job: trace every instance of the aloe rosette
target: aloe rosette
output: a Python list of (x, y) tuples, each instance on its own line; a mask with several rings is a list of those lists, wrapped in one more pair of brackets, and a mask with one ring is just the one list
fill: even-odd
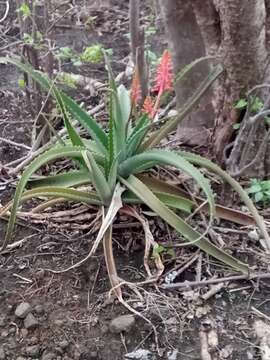
[[(201, 234), (185, 221), (185, 216), (196, 209), (196, 204), (178, 189), (147, 174), (154, 166), (171, 166), (189, 175), (200, 187), (205, 196), (210, 226), (217, 209), (209, 182), (197, 166), (208, 168), (230, 184), (238, 193), (254, 217), (266, 240), (269, 240), (263, 221), (253, 204), (239, 184), (217, 166), (210, 161), (189, 153), (165, 150), (154, 148), (161, 140), (174, 130), (186, 114), (190, 112), (223, 69), (219, 66), (214, 68), (175, 117), (167, 119), (154, 132), (152, 118), (157, 114), (161, 97), (164, 92), (172, 89), (172, 66), (169, 52), (165, 51), (158, 68), (156, 80), (153, 90), (157, 94), (155, 102), (151, 99), (147, 98), (142, 110), (132, 111), (140, 99), (140, 92), (138, 76), (134, 75), (132, 88), (130, 92), (122, 85), (116, 86), (110, 65), (106, 60), (109, 78), (108, 129), (103, 129), (96, 120), (67, 95), (60, 90), (43, 73), (33, 70), (31, 66), (22, 63), (16, 58), (2, 58), (0, 62), (8, 62), (15, 65), (34, 79), (46, 91), (50, 91), (60, 110), (69, 137), (38, 156), (25, 169), (18, 183), (13, 201), (2, 210), (2, 214), (10, 210), (10, 214), (3, 250), (12, 237), (18, 208), (22, 202), (34, 197), (58, 198), (95, 205), (103, 209), (103, 222), (95, 243), (89, 254), (92, 255), (99, 243), (103, 239), (106, 262), (112, 286), (119, 285), (112, 250), (112, 226), (116, 215), (124, 205), (145, 204), (180, 234), (179, 241), (186, 245), (196, 246), (236, 271), (247, 273), (249, 270), (248, 266), (215, 245), (208, 239), (206, 233)], [(33, 180), (32, 176), (41, 166), (60, 158), (68, 158), (73, 160), (74, 168), (68, 172)], [(88, 132), (90, 139), (81, 138), (73, 124), (75, 120)], [(175, 81), (180, 81), (199, 61), (197, 60), (181, 72)], [(81, 185), (91, 185), (91, 190), (81, 190)]]

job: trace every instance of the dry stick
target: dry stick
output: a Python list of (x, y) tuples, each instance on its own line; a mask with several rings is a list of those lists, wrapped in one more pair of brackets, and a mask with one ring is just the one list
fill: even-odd
[(9, 0), (6, 0), (6, 8), (4, 16), (0, 19), (0, 23), (1, 23), (7, 18), (9, 11), (10, 7)]
[(268, 142), (269, 141), (270, 129), (266, 132), (266, 133), (261, 143), (257, 153), (254, 159), (249, 163), (245, 165), (245, 166), (231, 174), (234, 177), (238, 177), (242, 175), (243, 173), (249, 169), (258, 162), (264, 153), (265, 153)]
[(143, 102), (148, 93), (148, 81), (147, 66), (146, 66), (144, 46), (145, 40), (144, 30), (140, 28), (140, 0), (130, 0), (129, 7), (129, 25), (131, 41), (130, 42), (131, 46), (132, 58), (133, 62), (137, 67), (139, 79), (141, 90), (141, 98), (142, 102)]
[(148, 93), (148, 73), (147, 64), (145, 58), (145, 45), (144, 47), (145, 40), (145, 36), (143, 28), (139, 33), (139, 38), (140, 44), (137, 49), (136, 54), (136, 64), (138, 71), (139, 80), (141, 89), (141, 101), (143, 104), (143, 102), (146, 97)]
[(187, 281), (180, 283), (168, 284), (164, 284), (159, 287), (166, 290), (168, 290), (182, 288), (187, 288), (199, 286), (199, 287), (206, 286), (212, 284), (222, 283), (232, 281), (243, 280), (264, 279), (269, 279), (270, 277), (270, 273), (254, 273), (256, 274), (244, 275), (238, 275), (220, 278), (212, 279), (201, 281)]
[(187, 269), (199, 258), (200, 253), (201, 252), (197, 251), (188, 262), (178, 270), (175, 272), (177, 273), (175, 277), (177, 277), (181, 274)]
[(24, 144), (15, 142), (11, 140), (0, 137), (0, 141), (1, 141), (14, 146), (17, 147), (23, 148), (28, 150), (32, 149), (30, 147)]
[(208, 342), (207, 333), (204, 331), (200, 331), (199, 333), (199, 337), (201, 345), (201, 359), (204, 360), (212, 360), (212, 357), (210, 353), (209, 352)]
[(130, 44), (131, 42), (132, 59), (134, 64), (136, 63), (136, 59), (137, 49), (140, 45), (139, 36), (140, 38), (140, 29), (139, 18), (140, 0), (130, 0), (129, 3), (129, 20), (130, 18), (129, 25), (130, 37), (131, 39)]

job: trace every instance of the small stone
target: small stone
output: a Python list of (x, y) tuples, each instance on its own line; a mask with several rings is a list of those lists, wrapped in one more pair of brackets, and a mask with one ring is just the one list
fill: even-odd
[(51, 352), (47, 353), (46, 352), (42, 354), (41, 360), (54, 360), (56, 359), (56, 355), (55, 354)]
[(109, 329), (107, 325), (103, 324), (105, 325), (102, 325), (100, 330), (101, 330), (102, 335), (106, 335), (104, 334), (108, 333)]
[(39, 339), (35, 336), (32, 336), (32, 337), (27, 340), (29, 340), (28, 343), (30, 345), (35, 345), (39, 343)]
[(65, 320), (63, 319), (56, 319), (52, 322), (54, 322), (54, 325), (61, 327), (63, 324), (64, 326)]
[(248, 236), (250, 239), (251, 240), (254, 242), (255, 242), (259, 241), (260, 237), (256, 229), (252, 230), (248, 233)]
[(21, 303), (17, 306), (17, 307), (15, 311), (15, 315), (18, 317), (23, 319), (30, 313), (31, 309), (31, 305), (29, 303), (25, 302)]
[(41, 269), (42, 270), (37, 271), (35, 275), (37, 279), (43, 279), (45, 274), (45, 270)]
[(147, 360), (154, 360), (155, 358), (151, 351), (144, 349), (139, 349), (135, 351), (127, 354), (125, 355), (125, 359), (130, 359)]
[(65, 349), (69, 346), (69, 342), (66, 340), (62, 340), (64, 341), (59, 342), (59, 344), (58, 344), (61, 349)]
[(1, 333), (1, 336), (0, 337), (4, 337), (2, 338), (7, 337), (8, 337), (9, 333), (7, 330), (3, 330)]
[(6, 355), (3, 347), (0, 347), (0, 360), (5, 360), (6, 359)]
[(24, 328), (22, 329), (21, 330), (21, 336), (24, 338), (26, 338), (28, 334), (28, 330)]
[(28, 360), (24, 357), (20, 356), (15, 359), (17, 360)]
[(93, 360), (97, 360), (98, 359), (98, 355), (97, 351), (91, 351), (89, 354), (89, 359)]
[(177, 360), (178, 352), (178, 350), (176, 349), (172, 350), (167, 352), (167, 356), (168, 360)]
[(0, 327), (4, 327), (6, 324), (6, 320), (4, 316), (0, 316)]
[(57, 354), (59, 354), (63, 355), (64, 351), (61, 347), (57, 346), (56, 348), (55, 346), (55, 350)]
[(37, 313), (35, 314), (42, 315), (44, 312), (44, 307), (41, 305), (39, 304), (35, 306), (34, 311)]
[(35, 357), (39, 355), (40, 350), (40, 346), (38, 345), (33, 345), (31, 346), (27, 346), (26, 349), (26, 354), (31, 357)]
[(7, 348), (11, 350), (13, 350), (17, 348), (18, 344), (16, 340), (14, 339), (16, 338), (9, 338), (9, 340), (7, 344)]
[(16, 333), (17, 329), (13, 326), (9, 329), (9, 334), (12, 335)]
[(36, 319), (32, 313), (29, 313), (24, 320), (24, 327), (27, 329), (32, 329), (38, 326), (39, 324), (38, 320)]
[(116, 318), (111, 321), (109, 327), (111, 332), (114, 333), (128, 332), (132, 328), (135, 323), (135, 317), (132, 315), (123, 315)]

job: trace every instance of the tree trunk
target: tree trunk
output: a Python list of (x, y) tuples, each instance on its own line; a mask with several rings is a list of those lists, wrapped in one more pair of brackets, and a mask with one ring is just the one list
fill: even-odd
[[(246, 92), (256, 85), (267, 81), (269, 77), (268, 68), (268, 54), (270, 34), (270, 0), (204, 0), (202, 5), (202, 1), (198, 0), (180, 1), (168, 1), (162, 1), (164, 17), (174, 58), (176, 69), (183, 65), (183, 55), (179, 58), (178, 53), (183, 52), (185, 44), (189, 43), (189, 47), (193, 49), (197, 47), (199, 35), (196, 35), (199, 27), (206, 54), (211, 55), (218, 55), (218, 61), (223, 63), (225, 71), (214, 86), (212, 102), (215, 113), (215, 124), (212, 135), (214, 152), (220, 163), (226, 163), (227, 167), (232, 174), (237, 175), (259, 176), (263, 177), (270, 173), (269, 160), (266, 155), (269, 150), (269, 138), (266, 134), (269, 127), (262, 118), (257, 124), (253, 124), (249, 116), (244, 116), (239, 133), (235, 133), (233, 125), (241, 120), (241, 113), (235, 109), (235, 103), (241, 98), (245, 97)], [(190, 14), (193, 9), (198, 27), (192, 19), (187, 25), (188, 18), (186, 14)], [(174, 4), (181, 8), (181, 12), (172, 14)], [(189, 40), (183, 41), (183, 37), (178, 35), (186, 31)], [(194, 51), (193, 56), (198, 57), (203, 53), (200, 46), (200, 50)], [(261, 146), (263, 139), (266, 143)], [(178, 95), (178, 104), (181, 105)], [(260, 148), (259, 156), (256, 155)], [(180, 92), (176, 87), (176, 93)], [(264, 92), (262, 98), (266, 97)], [(226, 153), (227, 148), (230, 152)]]
[[(192, 7), (192, 1), (188, 0), (160, 0), (164, 20), (169, 42), (170, 49), (173, 55), (174, 71), (176, 75), (186, 65), (198, 58), (205, 56), (205, 50), (202, 37), (198, 26), (195, 17)], [(193, 145), (206, 144), (209, 133), (207, 129), (212, 127), (214, 123), (213, 109), (211, 103), (211, 90), (204, 98), (199, 107), (193, 113), (183, 120), (177, 131), (177, 135), (180, 140)], [(205, 63), (201, 63), (184, 79), (175, 86), (176, 95), (178, 107), (182, 106), (209, 72), (209, 66)]]

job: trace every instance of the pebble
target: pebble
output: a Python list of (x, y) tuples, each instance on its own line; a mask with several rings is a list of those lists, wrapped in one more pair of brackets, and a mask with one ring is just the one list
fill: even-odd
[(167, 356), (168, 360), (177, 360), (178, 352), (178, 350), (176, 349), (172, 350), (167, 352)]
[(40, 342), (39, 341), (38, 337), (34, 336), (31, 336), (33, 337), (27, 339), (27, 344), (30, 345), (36, 345)]
[(56, 359), (56, 355), (54, 353), (50, 352), (44, 352), (42, 355), (41, 360), (54, 360)]
[(1, 316), (0, 319), (0, 327), (4, 327), (6, 324), (6, 320), (4, 316)]
[(62, 340), (64, 341), (60, 341), (59, 344), (58, 344), (61, 349), (65, 349), (69, 346), (69, 342), (66, 340)]
[(17, 360), (28, 360), (24, 357), (20, 356), (15, 359)]
[(24, 328), (22, 329), (21, 330), (21, 336), (24, 338), (26, 338), (28, 334), (28, 330)]
[(5, 360), (6, 358), (5, 352), (3, 347), (0, 347), (0, 360)]
[(21, 303), (17, 306), (17, 307), (15, 311), (15, 315), (18, 317), (23, 319), (30, 313), (31, 309), (31, 305), (29, 303), (25, 302)]
[(144, 349), (139, 349), (137, 350), (132, 352), (125, 355), (125, 359), (130, 359), (147, 360), (155, 360), (156, 358), (151, 352), (151, 351)]
[(123, 315), (113, 319), (110, 323), (109, 328), (112, 333), (116, 333), (127, 332), (131, 330), (135, 323), (135, 317), (132, 315)]
[(7, 330), (4, 330), (1, 332), (1, 336), (0, 337), (8, 337), (9, 333)]
[(61, 327), (62, 326), (65, 324), (65, 320), (63, 319), (56, 319), (52, 322), (54, 322), (54, 325)]
[(9, 340), (7, 344), (7, 348), (11, 350), (17, 349), (16, 348), (18, 344), (14, 337), (13, 338), (9, 338)]
[(97, 360), (98, 359), (98, 355), (97, 351), (91, 351), (89, 354), (89, 359), (93, 360)]
[(102, 335), (106, 335), (104, 334), (108, 333), (109, 329), (107, 325), (103, 324), (105, 325), (102, 325), (100, 330), (101, 330)]
[(255, 242), (259, 241), (260, 237), (256, 229), (253, 230), (248, 233), (248, 237), (251, 238), (249, 239)]
[(40, 346), (38, 345), (33, 345), (31, 346), (27, 346), (26, 349), (26, 354), (31, 357), (35, 357), (39, 355), (40, 350)]
[(34, 311), (37, 313), (35, 314), (42, 315), (44, 312), (44, 307), (41, 305), (39, 304), (35, 306)]
[(29, 313), (24, 320), (24, 326), (28, 331), (28, 329), (32, 329), (38, 326), (39, 324), (38, 320), (36, 319), (32, 313)]

